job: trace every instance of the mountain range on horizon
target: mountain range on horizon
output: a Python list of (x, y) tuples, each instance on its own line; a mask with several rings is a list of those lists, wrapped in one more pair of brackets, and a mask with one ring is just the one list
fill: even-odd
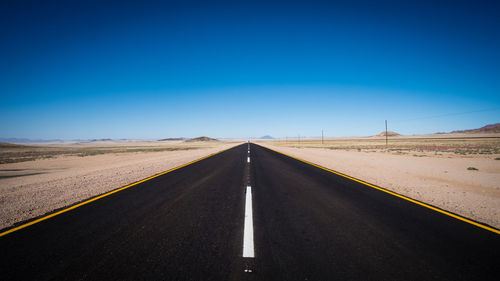
[[(134, 139), (127, 139), (123, 138), (119, 139), (104, 138), (96, 139), (74, 139), (70, 140), (54, 139), (38, 139), (20, 138), (10, 137), (12, 138), (0, 137), (0, 142), (11, 143), (38, 143), (61, 142), (68, 142), (66, 141), (75, 142), (86, 142), (109, 141), (117, 141), (136, 140)], [(492, 124), (489, 124), (479, 128), (474, 129), (456, 130), (449, 132), (437, 132), (434, 134), (466, 134), (489, 133), (500, 133), (500, 123), (496, 123)], [(163, 139), (160, 139), (160, 141), (169, 140), (186, 140), (186, 138), (167, 138)], [(265, 135), (257, 139), (275, 139), (270, 135)], [(233, 139), (231, 138), (223, 138), (226, 139)], [(379, 134), (386, 134), (383, 132)]]

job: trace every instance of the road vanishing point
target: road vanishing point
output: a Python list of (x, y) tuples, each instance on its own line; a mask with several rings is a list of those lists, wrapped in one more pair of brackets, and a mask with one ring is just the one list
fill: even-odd
[(462, 219), (368, 185), (252, 143), (245, 143), (182, 167), (150, 178), (3, 232), (0, 236), (0, 280), (500, 280), (500, 237), (498, 230)]

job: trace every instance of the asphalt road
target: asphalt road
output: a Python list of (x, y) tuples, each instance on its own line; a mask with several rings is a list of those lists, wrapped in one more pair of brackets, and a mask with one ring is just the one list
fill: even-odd
[[(116, 193), (0, 238), (0, 280), (498, 280), (500, 271), (500, 235), (491, 232), (288, 157), (251, 143), (249, 163), (246, 143), (227, 151)], [(255, 258), (242, 258), (245, 211), (246, 186), (252, 187)]]

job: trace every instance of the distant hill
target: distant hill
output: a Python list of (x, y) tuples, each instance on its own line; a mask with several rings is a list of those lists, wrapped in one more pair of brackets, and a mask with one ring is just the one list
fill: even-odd
[(260, 139), (275, 139), (273, 137), (269, 135), (266, 135), (259, 138)]
[(204, 136), (199, 137), (186, 140), (184, 141), (187, 142), (203, 142), (218, 141), (217, 139), (212, 138)]
[[(392, 131), (387, 131), (387, 136), (399, 136), (401, 135), (397, 133)], [(386, 136), (386, 132), (384, 131), (380, 133), (375, 136), (385, 137)]]
[(160, 141), (176, 141), (185, 140), (185, 138), (181, 137), (177, 138), (168, 138), (157, 140)]
[(463, 130), (459, 130), (453, 131), (450, 133), (466, 133), (470, 134), (477, 133), (500, 133), (500, 123), (494, 123), (496, 124), (492, 124), (484, 126), (480, 128), (475, 129)]
[(104, 138), (100, 139), (90, 139), (89, 142), (101, 142), (108, 141), (112, 141), (112, 139), (108, 138)]

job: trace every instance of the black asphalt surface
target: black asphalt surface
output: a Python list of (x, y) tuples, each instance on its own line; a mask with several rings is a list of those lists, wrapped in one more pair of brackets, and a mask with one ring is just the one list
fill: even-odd
[[(163, 175), (0, 238), (0, 280), (499, 280), (500, 266), (500, 235), (466, 223), (256, 145), (251, 143), (251, 162), (247, 163), (247, 143), (170, 173)], [(242, 258), (245, 193), (246, 185), (252, 185), (255, 247), (255, 258)], [(245, 268), (251, 268), (253, 273), (244, 273)]]

